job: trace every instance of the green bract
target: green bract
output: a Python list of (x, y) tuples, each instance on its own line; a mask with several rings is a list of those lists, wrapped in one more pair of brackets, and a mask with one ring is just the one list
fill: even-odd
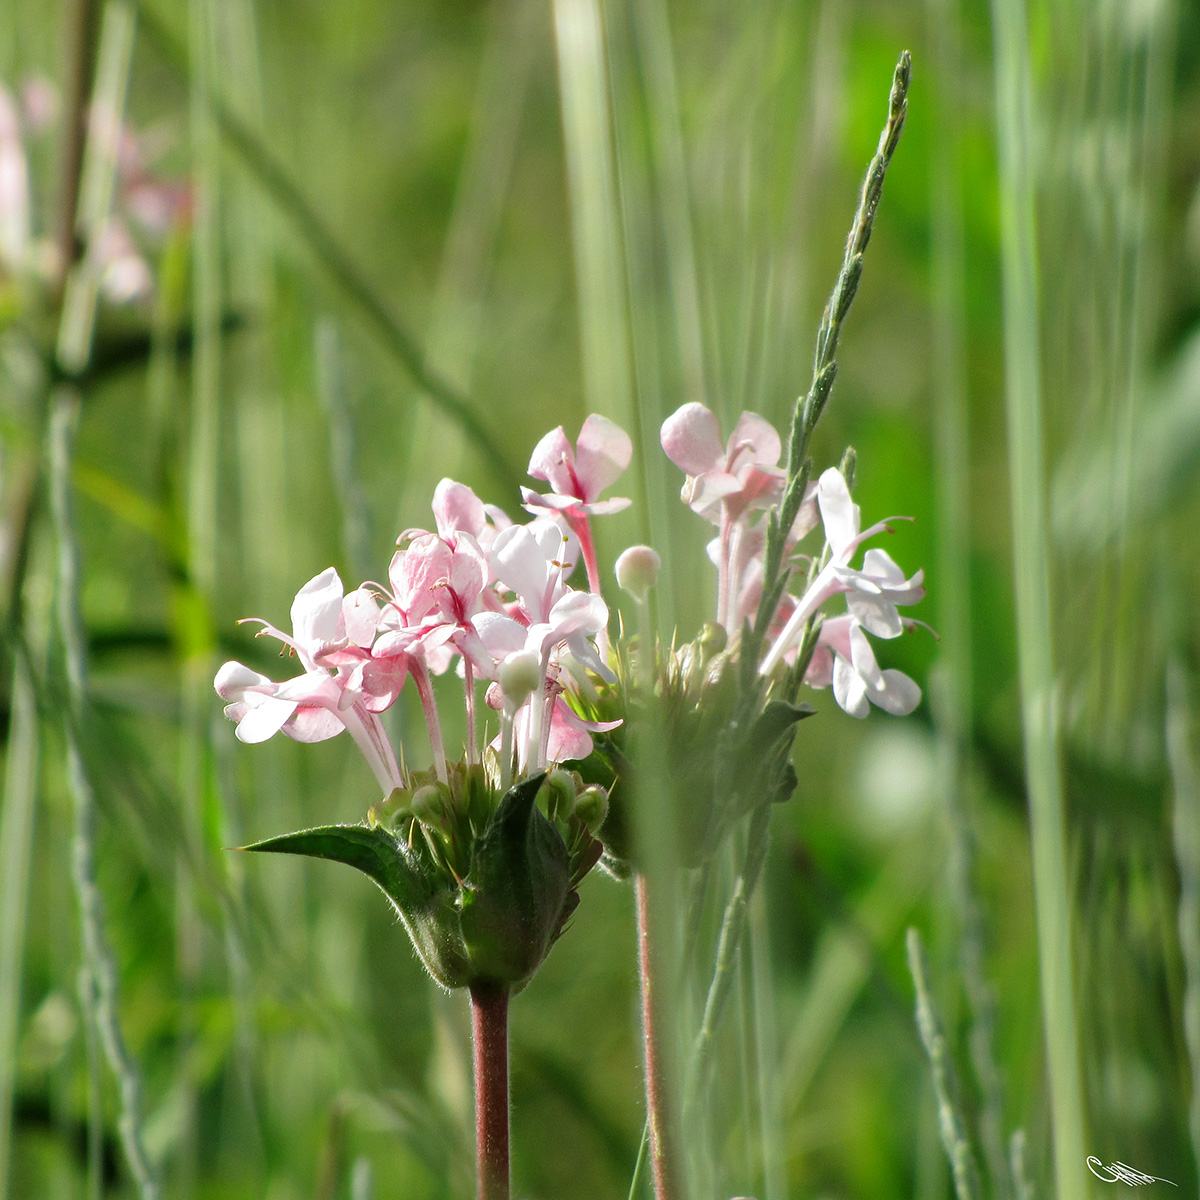
[(797, 784), (790, 754), (795, 724), (814, 710), (771, 697), (771, 681), (757, 682), (749, 699), (739, 686), (740, 667), (736, 651), (727, 650), (723, 628), (711, 621), (691, 643), (656, 654), (655, 675), (650, 689), (635, 680), (630, 664), (620, 656), (617, 684), (599, 687), (585, 715), (596, 720), (623, 719), (624, 724), (596, 738), (596, 750), (581, 766), (584, 777), (604, 785), (608, 792), (608, 815), (599, 832), (605, 851), (605, 865), (621, 876), (637, 865), (629, 805), (639, 793), (636, 765), (639, 753), (627, 743), (629, 729), (652, 731), (666, 761), (659, 777), (668, 780), (681, 865), (696, 866), (710, 858), (733, 823), (760, 804), (786, 801)]
[[(369, 875), (389, 898), (400, 917), (423, 964), (437, 982), (450, 989), (489, 983), (520, 989), (533, 976), (578, 903), (577, 884), (598, 859), (602, 849), (564, 793), (582, 787), (577, 775), (559, 770), (550, 789), (545, 772), (520, 781), (500, 796), (481, 765), (452, 764), (448, 782), (436, 781), (431, 773), (413, 773), (407, 789), (396, 789), (388, 799), (371, 809), (364, 824), (327, 826), (294, 832), (246, 846), (246, 850), (304, 855), (346, 863)], [(558, 820), (547, 819), (539, 807), (552, 793)]]

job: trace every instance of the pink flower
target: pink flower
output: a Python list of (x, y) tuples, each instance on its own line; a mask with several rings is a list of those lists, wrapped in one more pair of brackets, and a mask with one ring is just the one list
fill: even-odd
[[(679, 408), (661, 426), (660, 441), (669, 458), (687, 474), (681, 496), (694, 511), (720, 527), (717, 538), (709, 545), (709, 554), (718, 571), (716, 621), (734, 636), (744, 619), (753, 616), (761, 589), (762, 557), (765, 527), (762, 517), (752, 526), (753, 514), (778, 502), (786, 475), (777, 465), (782, 446), (777, 432), (762, 416), (743, 411), (727, 444), (723, 445), (716, 416), (702, 404), (688, 403)], [(788, 542), (793, 544), (805, 535), (816, 522), (815, 509), (806, 496), (791, 529)]]
[(518, 599), (517, 609), (512, 615), (529, 624), (546, 621), (556, 601), (569, 590), (566, 581), (576, 566), (580, 552), (578, 539), (552, 519), (538, 518), (524, 526), (513, 526), (497, 534), (488, 558), (493, 577), (512, 591)]
[(717, 417), (705, 406), (694, 402), (683, 405), (662, 424), (660, 436), (662, 447), (671, 461), (688, 475), (681, 496), (694, 511), (716, 524), (739, 516), (748, 509), (773, 506), (782, 491), (785, 474), (777, 465), (782, 449), (779, 435), (766, 419), (752, 412), (743, 412), (726, 445), (722, 445)]
[[(354, 653), (352, 637), (372, 637), (371, 619), (358, 592), (345, 599), (341, 580), (332, 567), (309, 581), (296, 596), (291, 609), (293, 632), (288, 636), (264, 621), (259, 636), (269, 633), (293, 649), (305, 669), (304, 674), (279, 684), (233, 660), (222, 665), (213, 684), (226, 703), (225, 715), (237, 723), (237, 736), (242, 742), (261, 742), (280, 732), (298, 741), (313, 742), (327, 739), (347, 729), (363, 753), (386, 795), (402, 783), (383, 725), (351, 684), (354, 668), (348, 673), (340, 665), (335, 676), (319, 660), (342, 651), (350, 653), (361, 673), (362, 646)], [(347, 634), (347, 613), (352, 632)]]
[(823, 525), (830, 558), (799, 601), (765, 657), (759, 671), (767, 675), (799, 641), (803, 628), (832, 596), (848, 592), (848, 603), (859, 622), (878, 636), (897, 637), (903, 628), (895, 605), (914, 603), (924, 596), (921, 571), (907, 581), (895, 563), (882, 551), (867, 553), (863, 570), (853, 570), (849, 565), (859, 546), (868, 538), (891, 529), (885, 520), (860, 531), (860, 508), (853, 502), (844, 479), (836, 468), (829, 468), (821, 475), (816, 492)]
[(626, 498), (614, 498), (604, 501), (599, 500), (600, 493), (616, 481), (628, 466), (632, 456), (632, 443), (628, 435), (616, 424), (597, 414), (591, 414), (584, 422), (573, 450), (561, 426), (542, 437), (531, 455), (528, 472), (534, 478), (548, 481), (552, 494), (541, 495), (526, 488), (521, 489), (524, 502), (529, 511), (555, 513), (574, 518), (620, 511), (632, 502)]
[(837, 703), (844, 711), (858, 718), (865, 718), (872, 703), (894, 715), (908, 715), (918, 706), (922, 690), (910, 677), (895, 669), (880, 670), (869, 642), (856, 619), (849, 614), (824, 621), (818, 636), (818, 644), (804, 681), (814, 688), (823, 688), (832, 682)]

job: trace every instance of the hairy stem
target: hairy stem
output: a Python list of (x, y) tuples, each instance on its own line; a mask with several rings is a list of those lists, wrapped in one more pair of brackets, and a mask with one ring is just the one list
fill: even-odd
[(681, 1175), (677, 1121), (673, 1107), (665, 1045), (669, 1024), (663, 1011), (657, 969), (660, 965), (660, 953), (656, 952), (656, 941), (651, 901), (646, 876), (639, 872), (634, 878), (639, 970), (641, 988), (645, 1079), (650, 1151), (656, 1200), (676, 1200), (684, 1195), (680, 1180)]
[(473, 1043), (477, 1161), (477, 1200), (508, 1200), (510, 1193), (509, 1085), (508, 1078), (508, 987), (496, 984), (477, 984), (470, 988), (473, 1024)]

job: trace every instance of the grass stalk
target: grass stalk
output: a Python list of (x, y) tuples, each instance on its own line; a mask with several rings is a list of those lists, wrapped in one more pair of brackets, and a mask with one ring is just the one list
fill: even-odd
[(691, 1125), (689, 1117), (695, 1110), (705, 1089), (712, 1064), (716, 1031), (726, 1010), (736, 976), (736, 961), (747, 916), (747, 909), (762, 872), (769, 843), (770, 804), (757, 807), (751, 816), (743, 858), (723, 914), (712, 973), (706, 995), (701, 1023), (690, 1048), (684, 1084), (685, 1125)]
[[(682, 125), (669, 14), (664, 0), (643, 0), (630, 6), (635, 46), (644, 77), (655, 189), (659, 199), (659, 222), (664, 242), (673, 329), (681, 371), (681, 394), (688, 399), (707, 404), (700, 291)], [(631, 128), (628, 139), (633, 140), (636, 134)]]
[(100, 0), (68, 0), (65, 26), (66, 48), (63, 140), (61, 146), (57, 201), (57, 229), (56, 234), (58, 285), (62, 285), (82, 247), (77, 235), (77, 214), (85, 143), (87, 138), (87, 102), (91, 96)]
[(939, 1126), (945, 1151), (950, 1163), (958, 1200), (981, 1200), (983, 1194), (963, 1117), (959, 1087), (949, 1046), (933, 1003), (928, 981), (928, 968), (918, 931), (910, 926), (906, 942), (907, 956), (916, 994), (916, 1017), (918, 1029), (932, 1068), (934, 1086), (938, 1104)]
[(23, 645), (15, 655), (11, 696), (11, 711), (4, 779), (4, 803), (0, 818), (0, 1199), (8, 1196), (12, 1134), (12, 1106), (16, 1077), (16, 1054), (28, 902), (28, 888), (38, 776), (39, 736), (35, 692)]
[(779, 1051), (774, 982), (771, 963), (768, 920), (765, 897), (757, 890), (750, 904), (748, 941), (757, 1097), (759, 1113), (759, 1140), (762, 1163), (764, 1200), (787, 1200), (786, 1141), (782, 1120)]
[(1172, 820), (1173, 842), (1179, 878), (1178, 935), (1186, 982), (1183, 1000), (1183, 1029), (1191, 1070), (1191, 1088), (1188, 1115), (1188, 1126), (1195, 1166), (1200, 1173), (1200, 774), (1191, 744), (1192, 718), (1185, 675), (1180, 661), (1174, 660), (1168, 665), (1166, 745), (1174, 798)]
[(910, 54), (905, 50), (896, 65), (889, 97), (888, 117), (862, 187), (858, 208), (847, 240), (843, 262), (818, 330), (812, 381), (807, 392), (795, 405), (786, 442), (787, 482), (778, 509), (770, 514), (764, 554), (762, 595), (752, 629), (748, 630), (741, 654), (743, 677), (747, 685), (757, 667), (767, 632), (789, 578), (783, 562), (787, 538), (801, 506), (811, 471), (808, 449), (813, 431), (828, 401), (837, 375), (836, 352), (841, 330), (856, 294), (888, 166), (897, 146), (906, 115), (911, 66)]
[(1075, 1004), (1072, 922), (1054, 663), (1044, 472), (1037, 253), (1032, 120), (1033, 93), (1024, 0), (992, 0), (992, 19), (995, 41), (995, 83), (998, 126), (1006, 396), (1020, 694), (1031, 831), (1041, 998), (1047, 1055), (1057, 1200), (1081, 1200), (1087, 1193), (1084, 1107)]
[(57, 542), (57, 626), (63, 653), (66, 700), (62, 713), (68, 775), (75, 808), (75, 829), (72, 844), (72, 875), (78, 899), (82, 948), (81, 990), (84, 997), (84, 1017), (95, 1033), (118, 1088), (120, 1107), (118, 1127), (123, 1153), (141, 1200), (158, 1200), (160, 1188), (156, 1172), (144, 1150), (140, 1069), (125, 1044), (119, 1018), (119, 977), (114, 955), (107, 939), (103, 898), (96, 880), (94, 859), (96, 804), (92, 785), (80, 748), (80, 726), (86, 715), (86, 663), (83, 632), (78, 607), (78, 575), (70, 500), (70, 469), (74, 431), (78, 420), (79, 398), (74, 389), (62, 388), (54, 398), (49, 434), (51, 508)]
[(66, 272), (57, 350), (58, 364), (68, 373), (80, 372), (89, 360), (102, 274), (102, 238), (111, 215), (136, 24), (136, 9), (130, 0), (109, 0), (104, 7), (97, 54), (96, 78), (90, 101), (74, 228), (76, 255)]
[(1026, 1159), (1026, 1141), (1024, 1129), (1019, 1128), (1012, 1133), (1009, 1142), (1009, 1167), (1012, 1180), (1015, 1200), (1035, 1200), (1035, 1191), (1028, 1175)]

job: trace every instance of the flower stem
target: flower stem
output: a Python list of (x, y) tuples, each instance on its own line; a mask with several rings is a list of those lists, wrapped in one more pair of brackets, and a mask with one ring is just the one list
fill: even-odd
[(445, 783), (448, 779), (444, 746), (436, 704), (429, 672), (424, 662), (420, 661), (413, 664), (410, 670), (418, 691), (427, 725), (436, 776), (440, 782)]
[(477, 1200), (509, 1200), (510, 1188), (508, 1046), (508, 987), (497, 984), (476, 984), (470, 988), (473, 1022), (473, 1040), (477, 1145)]
[(657, 952), (652, 927), (652, 904), (646, 876), (639, 872), (634, 876), (637, 929), (639, 975), (641, 987), (645, 1084), (650, 1141), (650, 1151), (656, 1200), (681, 1200), (684, 1194), (680, 1181), (677, 1124), (669, 1085), (665, 1042), (668, 1026), (663, 1010), (657, 969), (660, 965), (661, 951)]
[[(572, 518), (570, 524), (579, 541), (584, 562), (590, 591), (596, 595), (602, 595), (601, 580), (594, 542), (587, 516)], [(597, 640), (600, 657), (607, 662), (609, 650), (607, 625), (598, 632)]]

